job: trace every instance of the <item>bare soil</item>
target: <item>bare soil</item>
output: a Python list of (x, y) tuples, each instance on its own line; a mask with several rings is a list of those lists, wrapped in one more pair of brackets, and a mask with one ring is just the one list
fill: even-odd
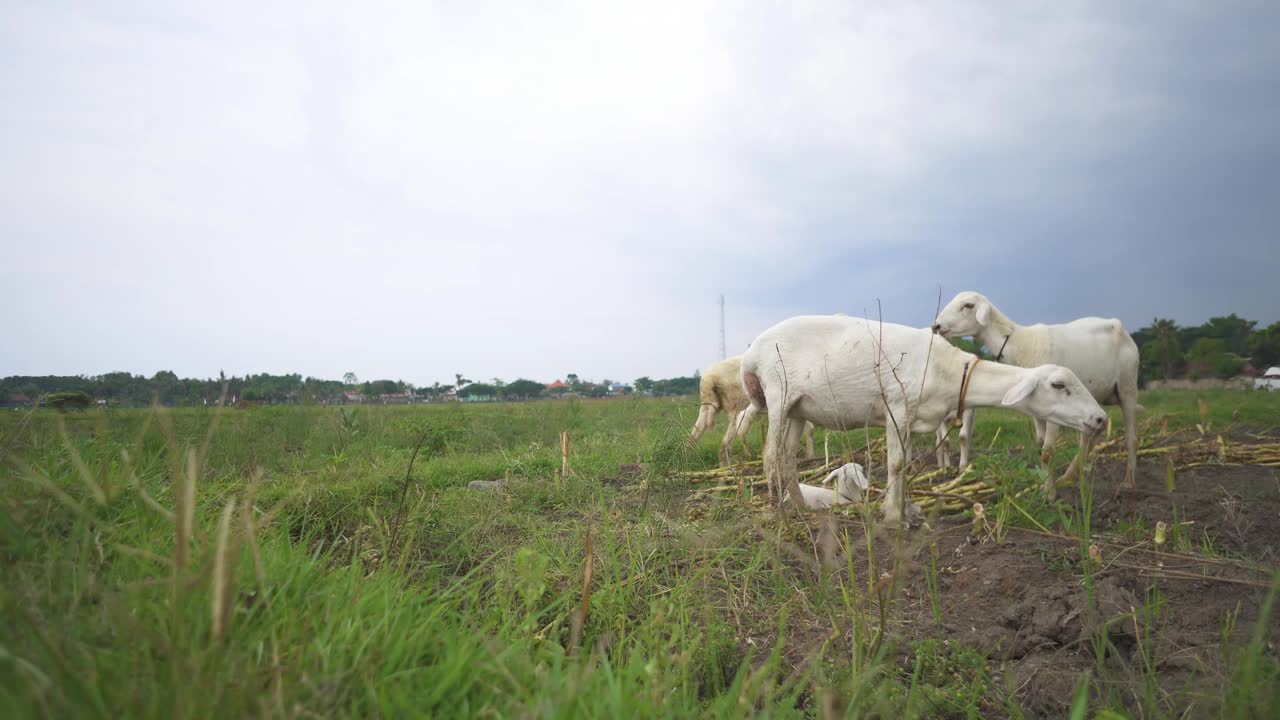
[[(1101, 459), (1092, 471), (1095, 498), (1091, 525), (1102, 563), (1087, 587), (1080, 543), (1075, 539), (1010, 527), (1003, 542), (976, 540), (968, 520), (941, 520), (925, 531), (914, 531), (899, 563), (900, 626), (893, 631), (906, 640), (936, 639), (945, 647), (971, 646), (988, 654), (997, 685), (1015, 693), (1028, 717), (1065, 717), (1079, 675), (1088, 670), (1123, 702), (1149, 690), (1146, 656), (1154, 665), (1155, 695), (1171, 714), (1193, 717), (1212, 714), (1228, 681), (1226, 655), (1243, 649), (1254, 629), (1274, 571), (1280, 564), (1280, 470), (1261, 466), (1202, 466), (1177, 472), (1175, 491), (1166, 491), (1165, 458), (1140, 459), (1137, 491), (1120, 491), (1123, 463)], [(1173, 526), (1175, 505), (1180, 526), (1196, 552), (1172, 552), (1172, 536), (1158, 552), (1152, 534), (1158, 520)], [(931, 544), (936, 554), (941, 622), (935, 620), (927, 580)], [(1280, 644), (1280, 612), (1273, 612), (1267, 634), (1272, 654)], [(1105, 659), (1100, 669), (1094, 640), (1106, 626)], [(1060, 496), (1069, 503), (1078, 502), (1078, 489), (1064, 488)], [(911, 657), (903, 643), (900, 660), (909, 672)], [(891, 558), (877, 558), (882, 572), (891, 570)], [(996, 717), (1004, 711), (994, 703), (984, 709)], [(797, 618), (795, 633), (813, 632)], [(1155, 620), (1146, 614), (1149, 607), (1160, 608)], [(1141, 652), (1140, 637), (1147, 639), (1150, 651)], [(887, 533), (878, 546), (893, 547)], [(865, 549), (854, 565), (865, 567)], [(1224, 649), (1224, 627), (1230, 634)]]

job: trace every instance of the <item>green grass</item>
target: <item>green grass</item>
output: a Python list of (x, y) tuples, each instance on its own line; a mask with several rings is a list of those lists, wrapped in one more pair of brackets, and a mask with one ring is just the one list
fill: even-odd
[[(907, 643), (894, 632), (895, 600), (864, 565), (837, 574), (812, 566), (795, 547), (810, 531), (795, 521), (759, 521), (746, 507), (721, 509), (713, 520), (690, 525), (683, 511), (689, 485), (669, 472), (715, 466), (718, 438), (712, 432), (693, 450), (683, 444), (698, 407), (691, 399), (359, 408), (267, 408), (217, 413), (204, 409), (5, 412), (0, 422), (0, 717), (474, 716), (479, 717), (736, 717), (755, 712), (782, 717), (905, 717), (1019, 715), (1016, 698), (992, 679), (991, 661), (972, 649)], [(980, 412), (976, 445), (1016, 450), (1006, 462), (1035, 482), (1029, 424), (1020, 415)], [(1207, 393), (1215, 428), (1231, 423), (1231, 409), (1256, 427), (1275, 422), (1278, 397)], [(1199, 420), (1194, 395), (1144, 394), (1148, 418), (1167, 413), (1180, 428)], [(1275, 678), (1275, 663), (1254, 642), (1237, 652), (1237, 681), (1262, 684)], [(179, 566), (182, 487), (195, 479), (189, 559)], [(573, 433), (572, 473), (559, 481), (559, 432)], [(588, 531), (594, 557), (585, 624), (573, 631), (583, 600)], [(509, 493), (469, 492), (467, 481), (503, 478), (514, 478)], [(832, 452), (862, 448), (867, 436), (861, 430), (832, 435)], [(893, 555), (893, 547), (870, 535), (846, 539), (875, 554)], [(622, 464), (643, 462), (641, 475), (613, 482)], [(424, 444), (406, 484), (406, 467), (420, 438)], [(1042, 522), (1057, 522), (1051, 508), (1030, 508)], [(218, 524), (233, 499), (221, 547)], [(907, 670), (893, 660), (899, 651), (912, 658)], [(224, 633), (214, 630), (218, 613), (227, 617)]]

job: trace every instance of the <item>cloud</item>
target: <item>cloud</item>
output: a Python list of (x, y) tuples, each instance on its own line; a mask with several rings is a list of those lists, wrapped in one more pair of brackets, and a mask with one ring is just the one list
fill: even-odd
[(1012, 8), (966, 3), (907, 3), (878, 8), (819, 2), (753, 7), (715, 3), (566, 3), (537, 8), (483, 2), (458, 5), (167, 6), (145, 10), (96, 4), (6, 6), (0, 48), (0, 217), (7, 266), (0, 270), (0, 302), (15, 310), (0, 373), (176, 370), (191, 375), (268, 370), (337, 377), (345, 371), (425, 382), (452, 376), (621, 377), (686, 373), (716, 358), (716, 294), (727, 294), (731, 351), (777, 320), (803, 312), (871, 312), (880, 299), (886, 319), (927, 325), (939, 294), (981, 288), (1019, 321), (1060, 320), (1086, 314), (1117, 316), (1135, 327), (1157, 314), (1189, 322), (1232, 311), (1270, 323), (1277, 318), (1266, 288), (1280, 266), (1275, 247), (1279, 102), (1271, 81), (1280, 58), (1278, 11), (1265, 4), (1161, 5), (1138, 9), (1086, 3)]

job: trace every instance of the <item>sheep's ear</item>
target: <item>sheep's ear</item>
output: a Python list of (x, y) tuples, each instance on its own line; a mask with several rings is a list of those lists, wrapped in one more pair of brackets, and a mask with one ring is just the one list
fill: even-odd
[(984, 327), (988, 325), (991, 307), (989, 303), (985, 302), (981, 302), (977, 304), (975, 311), (975, 316), (978, 324)]
[(1014, 405), (1028, 397), (1035, 389), (1038, 383), (1038, 379), (1033, 373), (1028, 373), (1006, 393), (1002, 400), (1002, 405), (1006, 406), (1010, 406)]

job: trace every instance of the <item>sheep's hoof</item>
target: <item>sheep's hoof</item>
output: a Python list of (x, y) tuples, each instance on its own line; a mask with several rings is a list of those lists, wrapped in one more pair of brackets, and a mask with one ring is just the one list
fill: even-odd
[(924, 519), (924, 514), (921, 508), (915, 503), (908, 503), (905, 514), (905, 521), (903, 510), (895, 506), (882, 506), (883, 519), (885, 523), (897, 525), (902, 524), (909, 528), (917, 527), (923, 523)]

